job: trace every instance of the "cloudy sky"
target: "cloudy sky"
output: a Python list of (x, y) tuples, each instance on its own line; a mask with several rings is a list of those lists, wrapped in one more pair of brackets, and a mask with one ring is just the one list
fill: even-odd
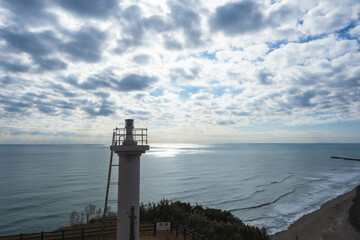
[(360, 142), (360, 2), (356, 0), (247, 0), (243, 1), (187, 0), (182, 1), (72, 0), (0, 0), (0, 143), (110, 143), (113, 127), (122, 126), (125, 118), (134, 118), (136, 127), (149, 127), (149, 140), (153, 142)]

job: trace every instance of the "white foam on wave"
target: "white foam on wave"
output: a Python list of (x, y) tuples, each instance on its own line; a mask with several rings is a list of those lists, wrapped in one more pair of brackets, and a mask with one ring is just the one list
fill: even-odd
[[(312, 180), (308, 185), (309, 189), (305, 192), (298, 196), (293, 196), (297, 199), (291, 202), (279, 203), (273, 204), (273, 210), (271, 214), (275, 219), (280, 217), (283, 224), (278, 224), (278, 227), (271, 227), (275, 224), (267, 223), (269, 233), (273, 234), (280, 231), (285, 230), (293, 223), (303, 216), (319, 209), (324, 203), (341, 195), (353, 189), (360, 182), (360, 173), (354, 172), (348, 172), (346, 173), (325, 173), (319, 174), (325, 178), (321, 178), (314, 177), (305, 179)], [(273, 218), (274, 222), (280, 222), (274, 219)]]
[(274, 203), (269, 206), (269, 209), (264, 216), (254, 220), (244, 221), (245, 223), (261, 227), (263, 226), (267, 228), (269, 234), (273, 234), (277, 232), (285, 230), (293, 223), (305, 215), (317, 210), (325, 203), (351, 190), (359, 184), (360, 180), (360, 173), (356, 172), (344, 172), (340, 173), (322, 173), (314, 177), (305, 177), (306, 180), (310, 180), (297, 191), (291, 194), (281, 201)]
[(322, 175), (326, 177), (330, 181), (338, 183), (346, 183), (351, 182), (356, 179), (359, 179), (360, 175), (360, 173), (356, 172), (347, 172), (345, 173), (323, 173)]

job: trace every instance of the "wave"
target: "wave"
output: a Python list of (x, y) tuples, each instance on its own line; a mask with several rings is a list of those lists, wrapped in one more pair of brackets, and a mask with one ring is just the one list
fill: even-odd
[(242, 221), (246, 222), (250, 222), (255, 221), (262, 220), (266, 218), (272, 218), (270, 217), (256, 217), (258, 218), (248, 219), (242, 219)]
[(294, 175), (291, 174), (289, 175), (286, 176), (286, 177), (272, 181), (270, 183), (259, 185), (256, 186), (258, 187), (262, 187), (269, 186), (274, 184), (281, 183), (290, 178)]
[(30, 210), (34, 210), (32, 209), (37, 208), (40, 206), (36, 204), (32, 204), (34, 205), (25, 205), (17, 207), (11, 207), (6, 210), (11, 211), (19, 211)]
[(255, 179), (259, 176), (257, 175), (253, 175), (253, 176), (240, 180), (243, 181), (247, 181)]
[(216, 204), (220, 204), (233, 203), (242, 201), (250, 199), (256, 194), (262, 192), (266, 191), (265, 190), (264, 188), (259, 188), (261, 189), (258, 189), (250, 194), (244, 197), (236, 198), (234, 198), (227, 200), (220, 201), (215, 203)]
[(185, 180), (184, 181), (190, 180), (194, 180), (198, 178), (196, 177), (181, 177), (183, 178), (179, 178), (179, 181)]
[(306, 177), (303, 179), (309, 180), (308, 183), (309, 183), (320, 181), (324, 181), (328, 179), (326, 178), (322, 178), (310, 177)]
[(274, 204), (280, 200), (282, 198), (286, 196), (295, 192), (295, 188), (292, 189), (292, 190), (281, 195), (275, 199), (271, 201), (256, 205), (248, 207), (232, 209), (231, 208), (230, 212), (234, 212), (242, 210), (246, 210), (259, 208), (269, 205)]
[(188, 190), (179, 191), (171, 192), (167, 193), (167, 195), (177, 195), (181, 196), (181, 195), (189, 193), (198, 194), (199, 191), (204, 190), (211, 188), (211, 186), (205, 186), (201, 187), (195, 188)]

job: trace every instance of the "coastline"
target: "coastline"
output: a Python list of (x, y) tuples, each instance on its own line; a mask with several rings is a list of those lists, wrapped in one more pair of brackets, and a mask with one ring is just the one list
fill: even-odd
[(360, 234), (350, 223), (348, 219), (349, 215), (348, 211), (352, 204), (352, 201), (356, 193), (356, 189), (353, 190), (337, 197), (327, 202), (319, 209), (302, 217), (291, 225), (288, 229), (277, 233), (271, 236), (271, 240), (304, 239), (308, 240), (317, 239), (335, 240), (342, 239), (346, 239), (353, 240), (360, 239)]

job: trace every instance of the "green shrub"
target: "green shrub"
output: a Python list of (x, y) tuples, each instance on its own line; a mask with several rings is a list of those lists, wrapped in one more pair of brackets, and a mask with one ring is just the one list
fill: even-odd
[(224, 211), (219, 209), (208, 208), (204, 208), (200, 205), (191, 206), (190, 203), (186, 203), (178, 201), (170, 202), (169, 200), (163, 199), (157, 204), (153, 203), (143, 204), (140, 205), (140, 217), (141, 221), (170, 221), (168, 220), (176, 221), (194, 230), (200, 234), (205, 235), (210, 240), (240, 240), (244, 239), (261, 240), (271, 240), (265, 228), (259, 229), (261, 228), (246, 225), (238, 218), (233, 215), (228, 211)]

